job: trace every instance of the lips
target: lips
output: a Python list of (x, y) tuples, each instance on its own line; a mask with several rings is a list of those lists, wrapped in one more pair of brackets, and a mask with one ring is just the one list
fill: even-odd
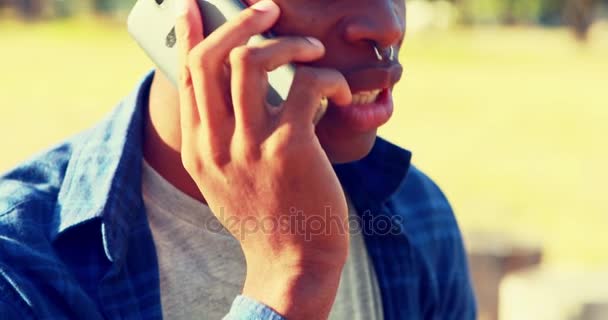
[(398, 63), (395, 63), (388, 66), (383, 66), (371, 67), (347, 71), (342, 71), (350, 87), (351, 91), (355, 94), (362, 92), (392, 88), (401, 78), (403, 70), (402, 66)]
[(350, 106), (338, 106), (332, 105), (328, 108), (327, 113), (335, 122), (344, 125), (354, 132), (359, 132), (363, 133), (373, 131), (388, 121), (393, 113), (393, 104), (391, 90), (394, 85), (401, 78), (402, 72), (402, 68), (400, 64), (396, 63), (387, 67), (376, 67), (361, 69), (343, 73), (350, 87), (353, 94)]
[(330, 106), (327, 110), (326, 116), (324, 118), (334, 125), (339, 124), (341, 127), (346, 128), (353, 132), (362, 133), (368, 133), (375, 130), (389, 120), (393, 112), (393, 103), (391, 94), (391, 90), (387, 88), (380, 91), (376, 96), (375, 101), (360, 103), (353, 103), (348, 106)]

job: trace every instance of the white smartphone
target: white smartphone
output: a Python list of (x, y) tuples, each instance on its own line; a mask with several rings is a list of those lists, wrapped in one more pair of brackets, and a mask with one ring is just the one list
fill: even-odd
[[(138, 0), (129, 15), (128, 20), (128, 30), (130, 34), (158, 67), (173, 83), (177, 85), (178, 73), (178, 56), (175, 31), (175, 0)], [(204, 33), (207, 35), (227, 21), (238, 15), (241, 10), (248, 6), (239, 0), (197, 0), (203, 22)], [(295, 70), (293, 65), (288, 64), (280, 67), (268, 74), (268, 79), (270, 86), (267, 99), (271, 104), (278, 105), (286, 99), (293, 80)], [(271, 37), (270, 32), (250, 38), (249, 43), (255, 43)]]

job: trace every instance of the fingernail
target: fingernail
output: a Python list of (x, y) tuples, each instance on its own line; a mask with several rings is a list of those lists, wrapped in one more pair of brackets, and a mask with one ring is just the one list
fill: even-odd
[(268, 12), (276, 9), (277, 6), (273, 1), (269, 0), (261, 0), (252, 5), (251, 8), (257, 11), (264, 12)]
[(322, 48), (324, 47), (322, 43), (317, 39), (313, 37), (305, 37), (305, 39), (315, 46), (318, 47)]
[(176, 0), (174, 5), (175, 15), (177, 17), (181, 17), (186, 15), (188, 11), (188, 5), (187, 1), (189, 0)]
[(327, 97), (323, 97), (320, 102), (319, 108), (317, 110), (314, 116), (313, 120), (313, 124), (316, 125), (318, 124), (325, 114), (328, 106), (328, 101)]

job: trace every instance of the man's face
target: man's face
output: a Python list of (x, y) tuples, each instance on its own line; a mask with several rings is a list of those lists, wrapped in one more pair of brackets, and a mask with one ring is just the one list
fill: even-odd
[[(405, 0), (274, 0), (281, 8), (281, 16), (273, 31), (279, 35), (299, 35), (312, 36), (322, 41), (326, 48), (326, 55), (311, 65), (336, 69), (345, 76), (353, 94), (353, 105), (346, 107), (337, 107), (330, 103), (327, 113), (317, 126), (317, 135), (330, 160), (335, 163), (355, 161), (368, 154), (375, 140), (377, 128), (388, 120), (392, 113), (391, 89), (401, 76), (402, 69), (398, 61), (398, 52), (403, 40), (405, 29)], [(374, 43), (380, 49), (383, 59), (379, 60), (374, 50)], [(389, 59), (391, 45), (394, 50), (394, 60)]]

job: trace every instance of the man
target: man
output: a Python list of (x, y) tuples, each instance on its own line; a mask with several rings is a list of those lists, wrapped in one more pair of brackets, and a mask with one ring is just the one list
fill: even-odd
[[(376, 128), (388, 120), (392, 112), (391, 90), (402, 74), (397, 56), (405, 31), (405, 3), (397, 0), (305, 0), (261, 0), (203, 40), (200, 17), (194, 0), (178, 1), (176, 26), (180, 55), (180, 76), (178, 90), (158, 71), (148, 75), (137, 89), (104, 122), (5, 174), (0, 183), (0, 314), (8, 318), (141, 319), (220, 319), (474, 319), (475, 307), (460, 233), (448, 202), (434, 183), (410, 163), (410, 153), (376, 137)], [(289, 62), (299, 63), (288, 99), (280, 106), (266, 106), (266, 72)], [(279, 37), (256, 45), (246, 45), (247, 38), (272, 28)], [(329, 102), (326, 114), (314, 125), (325, 96)]]

